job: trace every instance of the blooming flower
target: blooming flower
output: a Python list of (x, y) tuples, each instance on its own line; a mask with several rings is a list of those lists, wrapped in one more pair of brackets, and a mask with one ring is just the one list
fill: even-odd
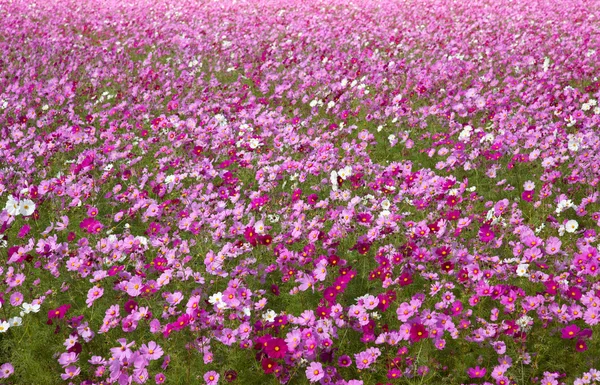
[(569, 233), (573, 233), (578, 229), (579, 225), (577, 221), (573, 220), (570, 220), (565, 223), (565, 231)]
[(7, 213), (13, 216), (16, 216), (20, 214), (20, 209), (19, 202), (11, 195), (9, 195), (8, 198), (7, 202), (5, 206), (5, 209)]
[(522, 277), (528, 276), (528, 270), (529, 264), (519, 264), (516, 271), (517, 275), (517, 276)]
[(467, 372), (470, 378), (483, 378), (485, 375), (487, 371), (485, 368), (480, 368), (479, 366), (475, 366), (477, 367), (467, 369)]
[(210, 372), (205, 373), (203, 377), (206, 383), (206, 385), (215, 385), (217, 384), (220, 377), (220, 376), (217, 372), (213, 371), (208, 371)]
[(4, 333), (10, 328), (10, 324), (9, 323), (5, 321), (1, 321), (0, 324), (0, 333)]
[(14, 368), (12, 364), (10, 363), (5, 363), (0, 366), (0, 378), (7, 378), (11, 376), (14, 372)]
[(306, 375), (310, 382), (316, 382), (320, 380), (324, 377), (325, 374), (321, 363), (316, 362), (313, 362), (307, 367), (306, 371)]
[(88, 292), (87, 296), (86, 303), (89, 307), (91, 307), (96, 299), (101, 298), (105, 290), (101, 287), (92, 287)]
[(19, 202), (19, 213), (24, 216), (30, 216), (35, 210), (36, 206), (34, 202), (32, 200), (28, 199), (24, 199)]
[(565, 339), (572, 339), (578, 336), (580, 329), (575, 324), (571, 324), (561, 330), (562, 338)]
[(424, 326), (424, 325), (416, 323), (411, 326), (410, 331), (410, 337), (411, 341), (416, 342), (417, 342), (428, 337), (429, 334), (427, 330)]
[(265, 351), (268, 356), (272, 358), (277, 359), (283, 358), (288, 350), (286, 342), (280, 338), (273, 338), (267, 341)]

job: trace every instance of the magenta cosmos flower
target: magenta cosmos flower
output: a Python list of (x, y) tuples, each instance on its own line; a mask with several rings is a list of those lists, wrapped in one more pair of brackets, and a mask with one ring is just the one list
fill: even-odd
[(479, 231), (479, 237), (482, 242), (491, 242), (495, 237), (495, 233), (490, 229), (492, 228), (488, 225), (482, 225)]
[(417, 342), (428, 337), (428, 332), (424, 325), (420, 324), (413, 324), (410, 330), (410, 338), (412, 342)]
[(471, 378), (483, 378), (485, 375), (487, 371), (485, 368), (481, 368), (478, 366), (477, 366), (473, 368), (469, 368), (467, 371), (467, 373), (470, 377)]
[(575, 347), (576, 349), (576, 351), (581, 352), (586, 351), (588, 348), (586, 342), (583, 340), (578, 340)]
[(338, 365), (341, 367), (348, 367), (351, 365), (352, 361), (352, 359), (347, 355), (343, 355), (338, 358)]
[(265, 351), (268, 356), (275, 359), (283, 358), (288, 350), (286, 342), (280, 338), (273, 338), (267, 341)]
[(573, 324), (567, 326), (561, 330), (561, 337), (564, 339), (572, 339), (578, 336), (580, 329), (577, 325)]
[(162, 373), (158, 373), (157, 375), (156, 373), (155, 380), (156, 384), (163, 384), (165, 382), (166, 378), (164, 374)]

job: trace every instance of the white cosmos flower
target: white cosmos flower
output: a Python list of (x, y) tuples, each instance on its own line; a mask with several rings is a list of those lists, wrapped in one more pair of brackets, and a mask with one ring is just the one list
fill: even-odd
[(10, 324), (8, 322), (4, 321), (3, 321), (1, 322), (0, 323), (0, 333), (4, 333), (5, 332), (10, 328)]
[(387, 217), (391, 215), (391, 212), (388, 210), (383, 210), (380, 212), (380, 216), (383, 217)]
[(350, 176), (352, 175), (352, 170), (351, 166), (346, 166), (337, 172), (337, 175), (343, 179), (344, 180), (345, 180)]
[(580, 146), (580, 142), (577, 138), (573, 138), (569, 140), (568, 145), (569, 150), (576, 152), (579, 150)]
[(220, 303), (222, 300), (222, 293), (219, 292), (214, 294), (209, 297), (209, 303), (213, 304), (218, 303)]
[(338, 175), (336, 171), (334, 171), (336, 170), (332, 171), (330, 176), (330, 180), (332, 184), (332, 189), (333, 191), (337, 191), (338, 189), (338, 183), (337, 179)]
[(35, 313), (39, 312), (40, 308), (40, 305), (38, 304), (34, 304), (24, 303), (22, 304), (23, 312), (26, 314), (31, 313)]
[(15, 216), (19, 215), (19, 205), (18, 201), (14, 199), (13, 195), (9, 195), (8, 200), (6, 204), (5, 209), (10, 215)]
[(270, 322), (274, 322), (275, 318), (276, 318), (277, 314), (275, 311), (271, 310), (267, 310), (262, 316), (263, 320), (270, 323)]
[(19, 211), (21, 215), (27, 216), (32, 215), (35, 210), (36, 206), (34, 202), (33, 201), (28, 199), (23, 199), (19, 204)]
[(147, 246), (148, 242), (148, 239), (146, 237), (142, 236), (136, 236), (135, 239), (139, 240), (140, 244), (144, 246)]
[(565, 231), (569, 233), (573, 233), (577, 230), (579, 226), (577, 221), (573, 220), (569, 220), (565, 225)]
[(516, 271), (518, 276), (520, 277), (524, 277), (528, 275), (528, 270), (529, 264), (519, 264)]
[(9, 321), (6, 321), (12, 326), (10, 327), (15, 327), (23, 325), (22, 324), (22, 318), (17, 316), (14, 317), (7, 320)]
[(528, 330), (530, 329), (530, 322), (534, 321), (532, 320), (534, 319), (526, 315), (525, 315), (521, 317), (515, 322), (519, 325), (519, 327), (523, 329)]

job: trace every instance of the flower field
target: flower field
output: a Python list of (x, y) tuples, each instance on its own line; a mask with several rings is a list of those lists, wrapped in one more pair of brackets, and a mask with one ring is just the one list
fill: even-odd
[(308, 0), (207, 1), (143, 0), (0, 0), (0, 383), (24, 385), (79, 384), (330, 384), (335, 385), (600, 384), (600, 102), (600, 1), (500, 0)]

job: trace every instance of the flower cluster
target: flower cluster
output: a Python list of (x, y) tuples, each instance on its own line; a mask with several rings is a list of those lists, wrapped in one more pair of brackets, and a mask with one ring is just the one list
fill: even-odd
[[(339, 385), (429, 383), (539, 384), (598, 383), (597, 360), (600, 313), (600, 142), (599, 1), (520, 1), (381, 0), (186, 2), (155, 0), (62, 2), (4, 1), (0, 70), (0, 274), (0, 378), (16, 383), (120, 384), (147, 383), (314, 383)], [(39, 365), (26, 361), (40, 350)]]

